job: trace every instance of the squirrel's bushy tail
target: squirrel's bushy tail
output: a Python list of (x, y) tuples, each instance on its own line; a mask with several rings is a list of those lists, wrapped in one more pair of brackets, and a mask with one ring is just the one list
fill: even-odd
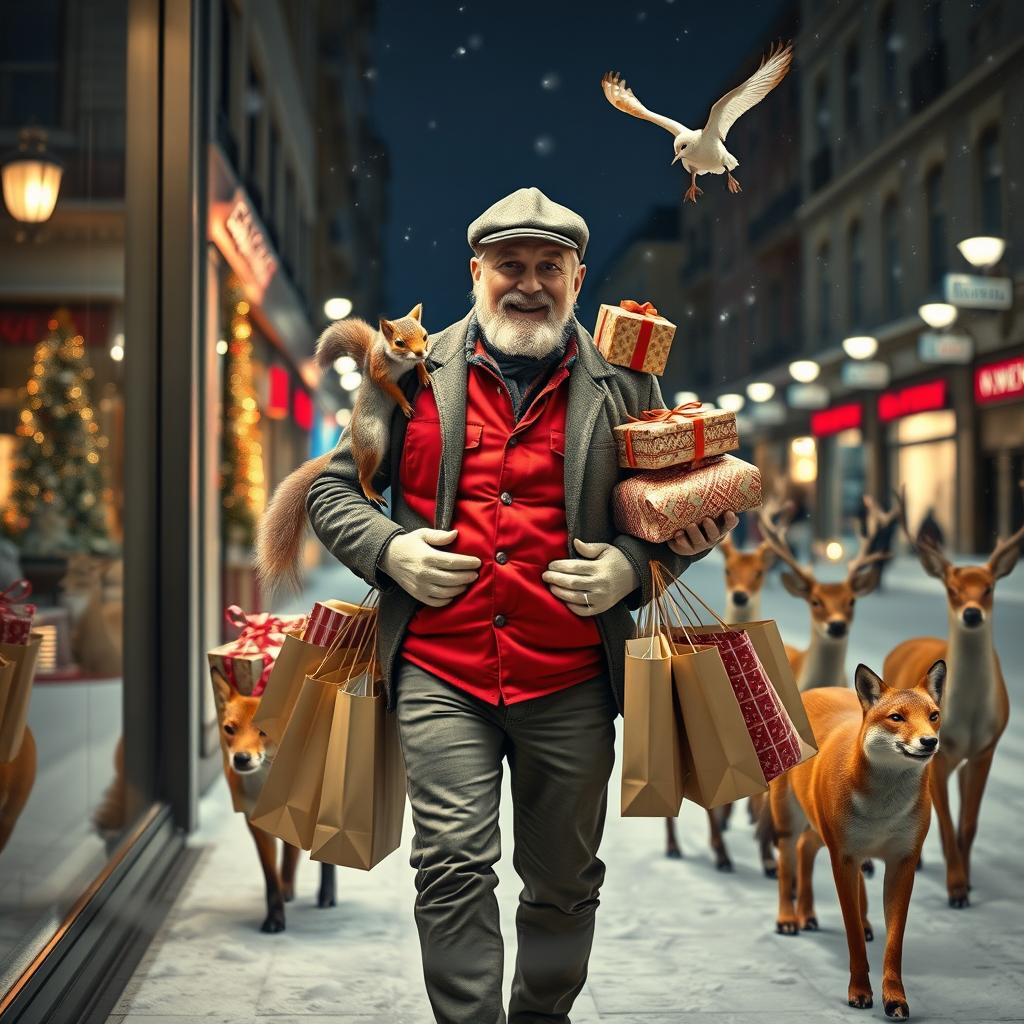
[(372, 343), (376, 332), (368, 322), (357, 318), (336, 321), (328, 326), (319, 337), (316, 347), (316, 360), (322, 371), (328, 369), (341, 356), (351, 356), (362, 367), (364, 358)]
[(327, 453), (306, 462), (282, 481), (260, 519), (256, 533), (254, 566), (258, 582), (270, 593), (281, 587), (296, 592), (302, 587), (299, 567), (300, 551), (307, 521), (306, 499), (313, 482), (326, 468), (334, 452)]

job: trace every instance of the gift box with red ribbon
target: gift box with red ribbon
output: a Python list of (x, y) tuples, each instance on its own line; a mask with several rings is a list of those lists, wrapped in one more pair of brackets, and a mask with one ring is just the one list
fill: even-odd
[(623, 532), (651, 542), (666, 542), (680, 529), (699, 523), (706, 517), (716, 518), (729, 510), (737, 513), (759, 507), (762, 501), (762, 485), (760, 473), (755, 466), (729, 455), (722, 455), (694, 468), (673, 466), (662, 469), (638, 472), (619, 483), (613, 492), (613, 510), (616, 527)]
[(600, 306), (594, 337), (595, 345), (607, 361), (617, 365), (661, 375), (665, 370), (676, 326), (660, 315), (650, 302), (639, 303), (626, 298), (616, 306), (605, 304)]
[(302, 630), (306, 616), (298, 615), (277, 616), (266, 612), (247, 614), (236, 604), (226, 608), (225, 617), (228, 622), (242, 630), (237, 638), (208, 652), (208, 659), (211, 669), (217, 669), (228, 681), (237, 692), (247, 696), (261, 696), (275, 660), (282, 647), (286, 630)]
[(615, 427), (614, 432), (618, 449), (618, 463), (622, 468), (661, 469), (669, 466), (691, 464), (735, 450), (740, 447), (735, 414), (697, 402), (680, 404), (672, 409), (644, 410), (639, 417), (628, 416), (629, 422)]
[(20, 579), (11, 583), (7, 588), (0, 592), (0, 643), (29, 645), (33, 619), (37, 609), (34, 604), (24, 602), (31, 593), (31, 583), (25, 579)]

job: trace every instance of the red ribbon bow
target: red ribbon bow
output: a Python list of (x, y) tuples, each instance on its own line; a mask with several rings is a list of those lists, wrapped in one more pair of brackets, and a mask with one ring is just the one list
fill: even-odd
[(21, 618), (32, 618), (38, 609), (34, 604), (22, 603), (20, 609), (16, 609), (11, 606), (21, 603), (32, 593), (32, 587), (29, 580), (23, 578), (12, 581), (0, 594), (0, 613), (9, 612)]
[(658, 311), (648, 300), (641, 304), (631, 299), (624, 299), (619, 302), (619, 306), (627, 311), (647, 316), (659, 316)]
[[(697, 467), (704, 456), (705, 448), (704, 417), (700, 411), (687, 412), (691, 409), (700, 410), (704, 404), (700, 402), (688, 402), (670, 408), (643, 410), (638, 418), (627, 414), (627, 419), (636, 423), (665, 422), (681, 418), (692, 420), (694, 428), (694, 450), (693, 467)], [(630, 467), (636, 468), (637, 464), (633, 448), (631, 431), (625, 430), (625, 445), (627, 460)]]
[[(249, 654), (258, 653), (273, 653), (272, 648), (281, 646), (278, 638), (282, 636), (288, 624), (280, 617), (265, 613), (247, 616), (239, 605), (230, 605), (225, 612), (226, 621), (242, 630), (235, 642), (239, 653)], [(264, 615), (260, 621), (259, 615)]]

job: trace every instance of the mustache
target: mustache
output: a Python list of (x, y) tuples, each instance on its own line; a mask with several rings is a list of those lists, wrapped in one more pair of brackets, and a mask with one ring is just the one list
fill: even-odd
[(548, 295), (542, 292), (535, 297), (526, 298), (512, 291), (501, 298), (499, 305), (502, 308), (531, 309), (541, 306), (550, 310), (554, 310), (554, 302)]

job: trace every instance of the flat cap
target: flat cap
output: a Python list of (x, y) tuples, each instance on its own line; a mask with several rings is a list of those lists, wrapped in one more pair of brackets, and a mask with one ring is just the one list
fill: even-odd
[(561, 245), (578, 250), (581, 262), (589, 236), (589, 230), (583, 218), (568, 208), (552, 201), (537, 188), (531, 187), (517, 190), (496, 202), (469, 225), (467, 234), (469, 245), (477, 252), (479, 246), (508, 239), (523, 237), (546, 239)]

